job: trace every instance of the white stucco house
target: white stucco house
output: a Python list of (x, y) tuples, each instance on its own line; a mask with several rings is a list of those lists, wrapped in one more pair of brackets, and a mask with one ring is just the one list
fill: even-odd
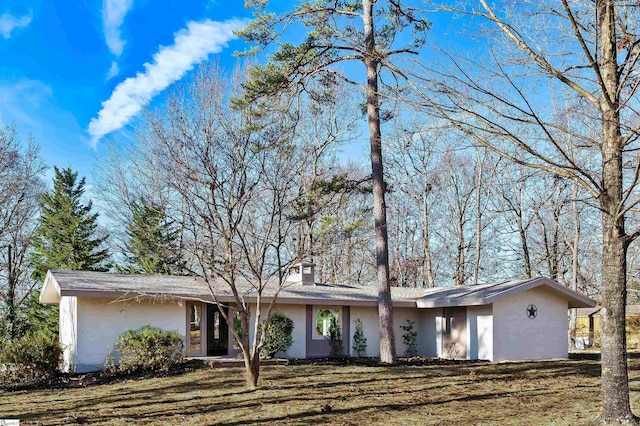
[[(405, 351), (400, 326), (406, 324), (406, 320), (414, 321), (418, 337), (418, 354), (422, 356), (498, 361), (507, 360), (533, 360), (568, 357), (568, 308), (594, 307), (593, 300), (547, 278), (535, 278), (464, 287), (447, 287), (428, 289), (392, 288), (392, 297), (396, 346), (399, 356)], [(238, 353), (228, 328), (204, 281), (194, 277), (128, 275), (94, 272), (70, 271), (48, 271), (39, 300), (45, 304), (58, 304), (60, 311), (60, 339), (64, 349), (64, 367), (66, 371), (82, 372), (101, 369), (117, 338), (127, 330), (139, 328), (147, 324), (167, 330), (176, 330), (185, 336), (186, 355), (193, 357), (216, 356), (233, 356)], [(379, 356), (377, 288), (315, 283), (314, 264), (302, 263), (292, 268), (286, 284), (279, 292), (275, 308), (294, 320), (293, 345), (281, 356), (293, 358), (325, 357), (330, 353), (330, 345), (326, 337), (329, 318), (334, 315), (339, 319), (343, 337), (343, 354), (355, 356), (353, 348), (354, 322), (360, 318), (367, 342), (366, 356)], [(221, 286), (215, 292), (226, 309), (232, 309), (234, 300), (229, 290)], [(268, 303), (271, 297), (268, 291), (262, 298)], [(247, 300), (252, 301), (250, 289), (247, 285)]]

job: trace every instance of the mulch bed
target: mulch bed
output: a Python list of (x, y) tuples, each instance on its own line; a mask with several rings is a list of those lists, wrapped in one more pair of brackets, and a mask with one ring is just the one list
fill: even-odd
[(103, 371), (82, 373), (60, 373), (53, 377), (43, 381), (36, 381), (28, 383), (0, 385), (0, 389), (8, 391), (36, 390), (41, 389), (58, 389), (81, 388), (89, 386), (115, 383), (130, 380), (139, 380), (157, 377), (169, 377), (183, 374), (206, 367), (204, 362), (196, 360), (187, 360), (167, 371), (159, 371), (145, 370), (127, 373)]

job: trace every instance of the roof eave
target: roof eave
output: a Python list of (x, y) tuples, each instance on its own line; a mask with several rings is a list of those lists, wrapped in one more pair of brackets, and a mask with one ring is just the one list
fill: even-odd
[(504, 291), (498, 294), (491, 296), (486, 299), (488, 303), (492, 303), (518, 293), (526, 291), (544, 285), (562, 294), (567, 298), (568, 304), (568, 308), (578, 308), (593, 307), (597, 304), (594, 300), (558, 283), (555, 281), (545, 277), (535, 278), (510, 289)]
[(418, 308), (445, 308), (449, 307), (470, 306), (476, 306), (489, 304), (485, 298), (461, 298), (463, 299), (451, 300), (429, 300), (419, 299), (415, 302)]
[(39, 299), (39, 303), (44, 304), (59, 304), (62, 296), (60, 287), (52, 273), (50, 269), (46, 275), (43, 285), (41, 289)]
[[(158, 293), (143, 293), (127, 291), (115, 291), (88, 289), (63, 289), (60, 296), (71, 296), (89, 298), (104, 298), (123, 301), (132, 300), (196, 300), (208, 303), (214, 303), (214, 298), (210, 295), (196, 295), (180, 294)], [(377, 300), (359, 300), (344, 298), (331, 298), (333, 299), (307, 297), (308, 298), (288, 297), (277, 297), (276, 304), (318, 305), (355, 306), (377, 306)], [(394, 307), (416, 307), (415, 301), (404, 299), (392, 301)], [(222, 303), (235, 303), (236, 301), (232, 295), (221, 295), (216, 298)], [(250, 303), (256, 303), (256, 296), (245, 297), (246, 301)], [(269, 296), (262, 296), (262, 303), (268, 303), (273, 299)]]

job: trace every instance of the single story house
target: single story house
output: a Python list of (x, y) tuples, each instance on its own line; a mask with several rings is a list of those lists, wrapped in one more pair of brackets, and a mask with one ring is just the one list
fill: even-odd
[[(588, 349), (600, 346), (600, 316), (601, 306), (577, 309), (576, 326), (576, 349)], [(626, 329), (627, 349), (631, 350), (636, 349), (640, 349), (640, 305), (636, 304), (628, 304), (626, 307)]]
[[(492, 360), (532, 360), (568, 357), (568, 308), (595, 306), (593, 300), (547, 278), (535, 278), (472, 286), (424, 289), (416, 288), (392, 288), (393, 317), (397, 352), (401, 356), (406, 349), (403, 343), (401, 325), (406, 325), (406, 320), (415, 322), (419, 356)], [(238, 350), (217, 305), (213, 303), (209, 288), (203, 280), (195, 277), (128, 275), (94, 272), (52, 270), (47, 273), (39, 301), (45, 304), (58, 304), (60, 311), (60, 340), (64, 348), (64, 367), (66, 371), (82, 372), (101, 369), (117, 338), (128, 329), (135, 329), (148, 324), (159, 328), (178, 331), (185, 336), (186, 355), (193, 357), (216, 356), (234, 356)], [(343, 355), (356, 356), (353, 348), (354, 322), (360, 319), (367, 342), (366, 356), (379, 356), (379, 336), (376, 287), (369, 287), (315, 283), (314, 264), (300, 263), (291, 268), (287, 281), (277, 297), (275, 308), (292, 319), (295, 325), (292, 346), (280, 356), (294, 358), (326, 357), (331, 351), (327, 338), (329, 318), (338, 317), (343, 338)], [(229, 289), (220, 284), (215, 290), (219, 300), (226, 305), (223, 309), (232, 308), (235, 301)], [(240, 288), (249, 302), (256, 302), (247, 283)], [(269, 302), (274, 290), (268, 288), (263, 295), (263, 301)]]

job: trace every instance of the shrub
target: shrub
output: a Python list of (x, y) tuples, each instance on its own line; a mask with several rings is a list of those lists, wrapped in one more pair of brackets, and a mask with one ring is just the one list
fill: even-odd
[(417, 354), (417, 333), (414, 328), (415, 324), (415, 321), (411, 321), (407, 319), (406, 321), (406, 325), (401, 325), (400, 327), (404, 332), (402, 336), (403, 338), (403, 343), (406, 347), (406, 351), (405, 353), (407, 357), (415, 357)]
[(272, 358), (278, 352), (284, 352), (293, 344), (292, 333), (294, 328), (294, 324), (292, 320), (284, 314), (275, 310), (269, 317), (269, 326), (265, 338), (262, 352), (266, 358)]
[(182, 336), (176, 331), (167, 331), (147, 325), (139, 329), (127, 331), (116, 340), (114, 352), (108, 356), (105, 364), (106, 368), (113, 371), (117, 370), (125, 373), (129, 373), (140, 370), (166, 371), (182, 361), (184, 344)]
[(341, 356), (343, 353), (343, 343), (342, 339), (340, 323), (339, 318), (335, 316), (331, 316), (328, 330), (329, 334), (328, 338), (330, 343), (331, 349), (330, 355), (334, 357)]
[(359, 318), (354, 321), (355, 325), (355, 331), (353, 339), (354, 343), (352, 347), (354, 351), (356, 351), (358, 358), (366, 354), (367, 340), (363, 332), (363, 323)]
[(55, 335), (46, 333), (29, 333), (18, 339), (8, 343), (0, 352), (0, 365), (2, 369), (0, 373), (0, 381), (7, 383), (17, 383), (24, 384), (29, 382), (46, 380), (56, 375), (59, 371), (63, 353), (63, 349)]

